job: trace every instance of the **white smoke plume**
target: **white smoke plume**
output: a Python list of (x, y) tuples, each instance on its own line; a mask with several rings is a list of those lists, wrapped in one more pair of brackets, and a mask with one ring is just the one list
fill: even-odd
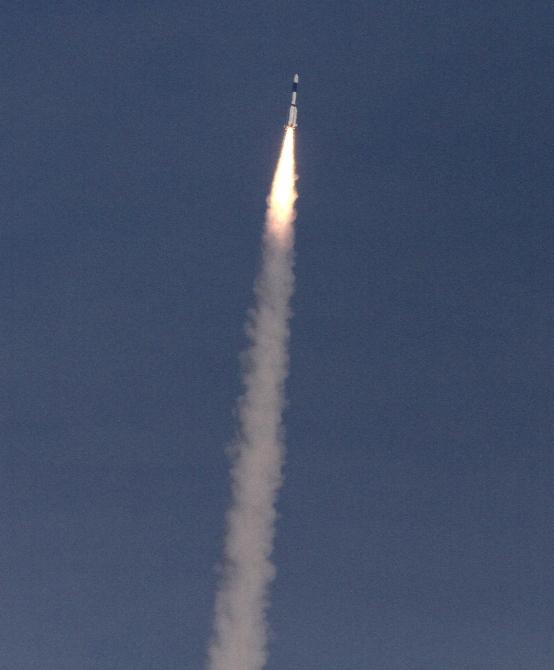
[(294, 204), (297, 197), (295, 188), (294, 133), (292, 128), (287, 127), (268, 202), (263, 243), (263, 265), (255, 286), (256, 304), (248, 329), (251, 344), (246, 354), (244, 381), (245, 392), (239, 403), (240, 426), (232, 471), (232, 504), (227, 517), (227, 531), (224, 553), (223, 579), (216, 599), (214, 633), (209, 650), (209, 670), (262, 670), (267, 658), (267, 624), (268, 590), (276, 572), (271, 560), (276, 518), (275, 502), (282, 480), (284, 445), (282, 438), (282, 415), (284, 404), (284, 384), (288, 369), (289, 304), (293, 289)]

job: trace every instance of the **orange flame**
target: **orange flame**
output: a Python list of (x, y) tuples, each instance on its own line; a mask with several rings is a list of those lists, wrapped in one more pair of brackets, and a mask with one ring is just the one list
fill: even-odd
[(296, 177), (295, 170), (294, 145), (294, 129), (287, 126), (279, 159), (273, 180), (268, 202), (267, 228), (269, 232), (284, 242), (290, 235), (296, 214), (294, 204), (298, 196), (295, 186)]

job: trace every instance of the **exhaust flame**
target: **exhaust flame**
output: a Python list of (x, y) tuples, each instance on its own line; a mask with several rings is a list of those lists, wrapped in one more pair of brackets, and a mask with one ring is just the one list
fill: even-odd
[(214, 633), (209, 650), (209, 670), (262, 670), (267, 658), (267, 625), (265, 614), (268, 607), (268, 589), (276, 571), (271, 559), (276, 519), (275, 501), (281, 484), (284, 449), (282, 438), (282, 413), (284, 405), (284, 384), (288, 369), (289, 303), (293, 290), (294, 205), (297, 195), (295, 188), (294, 129), (287, 127), (268, 202), (264, 239), (263, 266), (255, 288), (257, 302), (248, 330), (251, 344), (246, 354), (246, 363), (243, 376), (245, 391), (239, 402), (240, 429), (235, 449), (232, 473), (233, 499), (227, 518), (227, 530), (224, 553), (223, 579), (216, 597)]
[(273, 180), (271, 192), (268, 198), (268, 227), (272, 233), (279, 237), (288, 234), (295, 218), (294, 205), (297, 195), (295, 187), (294, 136), (294, 130), (287, 126), (280, 156)]

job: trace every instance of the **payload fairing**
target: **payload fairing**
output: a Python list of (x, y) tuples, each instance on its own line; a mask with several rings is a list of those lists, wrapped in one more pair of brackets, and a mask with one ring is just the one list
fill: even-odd
[(297, 126), (297, 107), (296, 103), (297, 91), (299, 79), (299, 75), (295, 74), (293, 78), (291, 104), (289, 108), (288, 118), (286, 126), (295, 129)]

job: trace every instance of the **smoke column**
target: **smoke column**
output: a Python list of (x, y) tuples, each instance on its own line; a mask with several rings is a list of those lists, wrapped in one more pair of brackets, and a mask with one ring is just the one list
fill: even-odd
[(267, 658), (267, 624), (265, 615), (268, 605), (268, 588), (276, 572), (271, 559), (276, 517), (275, 504), (281, 483), (284, 446), (282, 439), (282, 414), (284, 403), (284, 384), (288, 369), (289, 302), (293, 291), (294, 204), (297, 197), (295, 187), (294, 130), (287, 126), (267, 205), (263, 246), (263, 265), (255, 286), (256, 304), (248, 329), (251, 344), (246, 354), (243, 380), (245, 391), (239, 402), (240, 426), (232, 470), (232, 503), (227, 518), (227, 530), (224, 553), (223, 579), (216, 598), (214, 632), (209, 651), (209, 670), (261, 670)]

